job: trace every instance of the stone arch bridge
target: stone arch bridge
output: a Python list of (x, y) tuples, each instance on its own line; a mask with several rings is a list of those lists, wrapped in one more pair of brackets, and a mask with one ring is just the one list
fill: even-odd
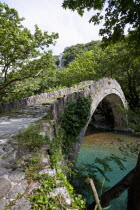
[[(39, 121), (42, 125), (42, 129), (39, 133), (39, 135), (49, 134), (51, 138), (55, 134), (51, 122), (52, 121), (45, 118), (49, 114), (51, 114), (51, 118), (57, 124), (61, 113), (69, 101), (75, 101), (82, 96), (86, 97), (91, 96), (92, 101), (89, 119), (87, 123), (79, 135), (79, 142), (75, 143), (75, 150), (72, 155), (77, 156), (81, 142), (84, 136), (87, 127), (93, 114), (101, 101), (104, 99), (110, 104), (114, 117), (114, 129), (119, 130), (126, 130), (126, 126), (124, 125), (125, 117), (122, 113), (118, 112), (116, 105), (118, 104), (123, 107), (127, 106), (123, 92), (120, 86), (116, 80), (109, 78), (103, 78), (97, 81), (90, 81), (82, 82), (70, 88), (67, 88), (52, 92), (29, 97), (21, 100), (16, 103), (10, 103), (8, 104), (0, 103), (0, 112), (2, 112), (2, 117), (0, 114), (0, 203), (1, 209), (5, 209), (5, 205), (11, 205), (11, 200), (15, 202), (10, 209), (17, 209), (21, 208), (21, 210), (24, 205), (27, 210), (31, 209), (31, 203), (24, 196), (26, 194), (30, 194), (35, 187), (41, 185), (38, 183), (29, 186), (25, 174), (18, 169), (21, 167), (23, 167), (26, 162), (26, 158), (29, 156), (28, 151), (24, 152), (18, 145), (16, 138), (17, 134), (26, 129), (31, 123), (35, 123)], [(48, 173), (53, 176), (56, 176), (56, 170), (51, 168), (49, 157), (45, 150), (41, 150), (40, 154), (42, 158), (42, 162), (44, 169), (38, 173)], [(63, 195), (67, 203), (69, 196), (64, 187), (60, 187), (54, 191)], [(23, 196), (22, 198), (18, 198), (18, 193), (22, 194)], [(22, 163), (18, 161), (21, 157), (21, 155), (23, 160)], [(68, 201), (68, 205), (71, 203)], [(8, 115), (8, 111), (10, 111)]]
[(80, 97), (84, 96), (85, 97), (91, 96), (92, 100), (91, 108), (90, 113), (89, 119), (87, 124), (88, 124), (90, 120), (96, 109), (102, 100), (105, 99), (110, 105), (113, 113), (114, 119), (114, 130), (117, 130), (126, 131), (126, 117), (122, 114), (121, 110), (119, 114), (118, 106), (125, 108), (127, 107), (127, 105), (124, 94), (119, 84), (115, 79), (107, 78), (106, 77), (96, 81), (94, 81), (83, 88), (58, 98), (56, 99), (52, 105), (52, 109), (53, 119), (57, 122), (61, 113), (64, 109), (65, 105), (70, 101), (75, 101)]
[[(49, 112), (51, 116), (52, 120), (56, 122), (56, 125), (58, 125), (59, 119), (60, 116), (68, 102), (72, 101), (76, 101), (80, 97), (92, 97), (92, 102), (90, 111), (90, 115), (87, 123), (79, 135), (79, 137), (81, 140), (84, 136), (88, 125), (96, 109), (100, 103), (105, 99), (110, 106), (113, 114), (114, 121), (114, 125), (113, 129), (121, 131), (127, 131), (126, 120), (126, 116), (118, 109), (118, 105), (123, 108), (127, 107), (127, 105), (124, 94), (119, 84), (115, 79), (105, 77), (97, 81), (88, 81), (82, 82), (72, 87), (68, 88), (61, 89), (57, 91), (47, 93), (43, 93), (39, 95), (32, 96), (21, 100), (15, 103), (5, 104), (0, 102), (0, 112), (7, 111), (11, 111), (14, 107), (14, 109), (19, 108), (24, 108), (25, 112), (27, 108), (31, 108), (30, 112), (33, 116), (37, 115), (37, 117), (21, 121), (20, 125), (21, 131), (31, 123), (36, 121), (46, 115), (46, 105), (50, 106), (49, 107)], [(19, 132), (18, 124), (13, 133)], [(18, 123), (18, 120), (15, 121)], [(7, 132), (7, 129), (4, 130)], [(22, 119), (22, 112), (21, 117)], [(10, 122), (9, 125), (10, 127)], [(1, 135), (1, 130), (0, 133)]]
[(60, 116), (64, 109), (64, 108), (69, 101), (75, 101), (80, 97), (86, 97), (90, 96), (92, 100), (92, 101), (89, 118), (88, 121), (85, 126), (81, 131), (78, 137), (79, 138), (79, 142), (74, 143), (74, 150), (70, 155), (77, 157), (78, 153), (79, 153), (80, 147), (81, 144), (88, 126), (95, 111), (100, 103), (105, 99), (107, 103), (109, 103), (110, 106), (113, 114), (114, 121), (114, 125), (113, 130), (123, 131), (127, 131), (127, 120), (126, 115), (122, 112), (120, 108), (126, 108), (127, 106), (127, 102), (126, 102), (124, 94), (119, 84), (115, 79), (107, 78), (103, 78), (97, 81), (94, 81), (90, 84), (83, 88), (77, 91), (68, 94), (58, 98), (54, 102), (51, 107), (52, 111), (53, 118), (56, 123), (56, 125), (58, 121)]

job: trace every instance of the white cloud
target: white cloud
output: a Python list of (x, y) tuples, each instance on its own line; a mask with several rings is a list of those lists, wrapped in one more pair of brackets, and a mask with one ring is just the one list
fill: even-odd
[(29, 29), (33, 31), (34, 29), (34, 25), (37, 24), (42, 30), (46, 30), (50, 33), (55, 32), (59, 33), (59, 38), (55, 47), (52, 47), (54, 54), (58, 54), (62, 52), (63, 52), (64, 48), (68, 46), (74, 45), (78, 43), (85, 43), (89, 42), (93, 40), (98, 40), (102, 38), (98, 36), (99, 28), (99, 26), (95, 26), (91, 23), (90, 25), (88, 21), (89, 20), (92, 14), (92, 12), (86, 12), (84, 16), (80, 17), (76, 12), (73, 12), (67, 9), (67, 10), (63, 9), (61, 5), (62, 5), (63, 0), (3, 0), (0, 2), (4, 2), (6, 3), (11, 7), (15, 8), (19, 13), (20, 16), (25, 17), (26, 21), (24, 21), (25, 26), (29, 28)]

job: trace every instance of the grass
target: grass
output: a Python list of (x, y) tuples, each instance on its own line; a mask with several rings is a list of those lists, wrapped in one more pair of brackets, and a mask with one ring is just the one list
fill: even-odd
[(28, 148), (29, 152), (35, 152), (39, 150), (43, 145), (43, 144), (47, 144), (49, 140), (49, 138), (46, 134), (44, 137), (41, 133), (42, 127), (40, 123), (36, 123), (35, 125), (31, 125), (26, 129), (18, 135), (17, 140), (20, 145), (24, 147)]

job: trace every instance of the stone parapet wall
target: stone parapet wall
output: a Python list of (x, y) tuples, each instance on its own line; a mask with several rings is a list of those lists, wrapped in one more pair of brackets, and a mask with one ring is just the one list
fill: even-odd
[(81, 89), (74, 92), (68, 93), (69, 94), (62, 96), (64, 97), (59, 97), (52, 103), (51, 108), (53, 116), (53, 119), (57, 122), (61, 113), (64, 109), (65, 105), (70, 101), (75, 101), (80, 97), (86, 97), (91, 96), (91, 97), (93, 100), (91, 108), (91, 115), (92, 115), (100, 102), (108, 95), (116, 95), (120, 100), (123, 106), (126, 107), (126, 102), (124, 94), (119, 84), (115, 79), (105, 77), (97, 81), (95, 81), (91, 84), (86, 86)]
[(34, 105), (35, 104), (40, 104), (44, 102), (51, 101), (49, 100), (55, 99), (62, 96), (74, 91), (75, 91), (83, 86), (88, 85), (94, 82), (95, 81), (84, 81), (77, 84), (72, 87), (68, 88), (60, 89), (56, 91), (44, 93), (28, 97), (21, 100), (17, 102), (11, 102), (8, 104), (4, 103), (0, 103), (0, 112), (7, 111), (9, 111), (13, 109), (21, 108)]

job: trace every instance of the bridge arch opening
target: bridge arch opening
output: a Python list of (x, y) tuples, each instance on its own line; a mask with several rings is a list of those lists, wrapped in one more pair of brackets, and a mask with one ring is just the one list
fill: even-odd
[[(101, 111), (101, 106), (106, 109), (103, 117), (104, 125), (107, 126), (107, 123), (105, 122), (108, 122), (109, 128), (110, 130), (119, 131), (128, 131), (127, 126), (127, 122), (125, 113), (122, 110), (121, 112), (121, 108), (125, 108), (126, 106), (126, 104), (124, 100), (120, 96), (118, 91), (118, 93), (100, 94), (96, 95), (96, 97), (93, 96), (93, 100), (91, 106), (91, 110), (88, 122), (87, 123), (83, 129), (81, 131), (78, 137), (79, 138), (79, 142), (76, 142), (74, 146), (75, 149), (74, 154), (73, 152), (75, 158), (77, 159), (80, 149), (80, 147), (86, 134), (87, 129), (88, 129), (91, 123), (95, 124), (96, 119), (96, 115), (100, 108)], [(94, 129), (94, 126), (91, 128)]]
[[(90, 174), (93, 165), (95, 164), (95, 169), (97, 163), (98, 165), (98, 161), (94, 161), (96, 157), (100, 159), (104, 158), (107, 155), (114, 154), (118, 150), (113, 148), (115, 144), (116, 142), (114, 144), (111, 142), (115, 141), (114, 135), (115, 133), (116, 136), (117, 132), (103, 132), (100, 130), (96, 130), (92, 132), (91, 128), (92, 129), (96, 128), (103, 128), (111, 130), (125, 131), (127, 130), (126, 119), (125, 113), (121, 111), (121, 108), (125, 108), (126, 106), (123, 99), (118, 95), (114, 93), (109, 94), (102, 97), (101, 96), (94, 98), (93, 96), (93, 101), (91, 107), (91, 112), (89, 120), (86, 126), (85, 127), (85, 133), (83, 137), (85, 136), (83, 143), (81, 139), (82, 147), (81, 152), (79, 151), (80, 155), (77, 158), (77, 169), (79, 166), (79, 172), (83, 171), (81, 166), (84, 166), (85, 172)], [(89, 198), (91, 198), (90, 197), (89, 193), (87, 197), (87, 202), (91, 202)], [(114, 173), (111, 178), (111, 180), (115, 180), (114, 176), (115, 177)], [(80, 183), (77, 188), (79, 191), (81, 194), (80, 189)], [(109, 137), (112, 136), (111, 140), (107, 137)], [(83, 195), (86, 195), (86, 193), (83, 192)], [(95, 137), (92, 137), (94, 133)], [(102, 145), (104, 146), (99, 146)]]
[[(109, 130), (115, 130), (124, 131), (126, 128), (126, 117), (122, 110), (123, 107), (124, 109), (124, 105), (120, 97), (117, 95), (113, 93), (114, 94), (109, 94), (103, 98), (100, 102), (99, 101), (91, 112), (91, 114), (89, 124), (92, 124), (94, 127), (101, 128)], [(94, 101), (93, 102), (94, 104)]]
[(96, 109), (92, 116), (89, 124), (88, 127), (107, 130), (113, 130), (114, 126), (114, 117), (111, 105), (110, 104), (106, 99), (105, 97), (99, 104)]

